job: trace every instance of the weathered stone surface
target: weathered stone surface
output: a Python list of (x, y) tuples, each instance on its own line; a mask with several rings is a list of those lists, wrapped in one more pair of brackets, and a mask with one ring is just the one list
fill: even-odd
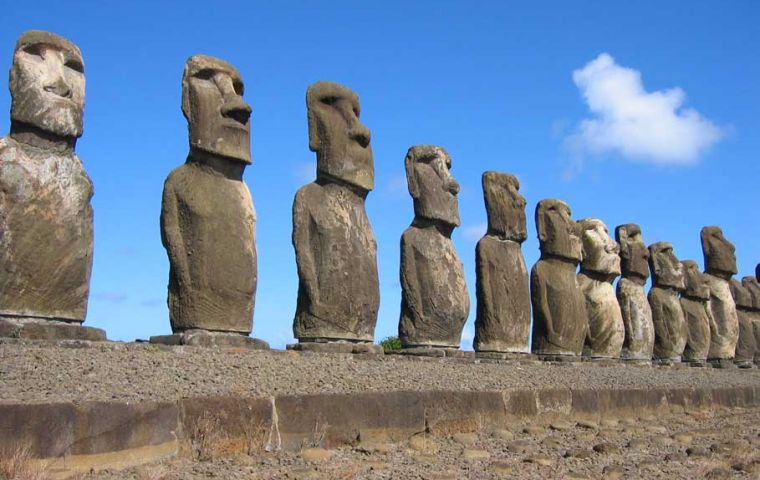
[(649, 251), (644, 242), (640, 227), (635, 224), (624, 224), (616, 227), (615, 232), (616, 241), (620, 244), (620, 249), (622, 277), (618, 282), (616, 292), (625, 330), (625, 337), (621, 355), (622, 359), (638, 361), (648, 361), (652, 359), (654, 344), (654, 327), (651, 308), (644, 290), (644, 286), (649, 275), (648, 261), (649, 257)]
[(300, 342), (296, 344), (289, 344), (286, 346), (287, 350), (318, 353), (351, 354), (367, 354), (382, 355), (385, 353), (382, 345), (376, 345), (370, 342), (325, 341), (321, 342)]
[(621, 353), (625, 336), (625, 331), (621, 311), (611, 282), (620, 274), (619, 246), (609, 235), (606, 225), (599, 219), (584, 219), (579, 221), (582, 243), (582, 258), (580, 271), (578, 275), (578, 282), (584, 295), (588, 324), (584, 350), (584, 355), (596, 358), (619, 358)]
[(685, 361), (696, 363), (704, 362), (707, 358), (710, 344), (710, 325), (712, 321), (712, 314), (709, 303), (710, 295), (710, 288), (706, 275), (700, 272), (697, 263), (691, 260), (683, 260), (682, 264), (685, 275), (685, 289), (682, 293), (680, 301), (687, 328), (687, 341), (683, 356)]
[(653, 319), (655, 330), (654, 358), (658, 360), (673, 361), (680, 361), (687, 341), (687, 328), (682, 308), (679, 299), (679, 292), (683, 291), (685, 287), (683, 267), (674, 254), (672, 244), (665, 242), (658, 242), (649, 246), (650, 254), (649, 261), (653, 279), (653, 285), (648, 295), (649, 302), (652, 309)]
[(0, 318), (0, 337), (7, 337), (31, 340), (51, 340), (49, 341), (64, 340), (106, 341), (106, 334), (104, 330), (91, 327), (86, 327), (76, 324), (38, 319), (31, 321), (20, 321), (16, 319), (4, 319)]
[(481, 178), (489, 224), (487, 233), (476, 245), (476, 280), (477, 312), (475, 327), (474, 349), (479, 352), (530, 352), (529, 342), (531, 317), (528, 270), (520, 246), (527, 238), (525, 209), (526, 201), (519, 193), (519, 181), (512, 175), (494, 172), (485, 172)]
[(722, 230), (715, 226), (708, 226), (701, 230), (701, 243), (704, 256), (705, 272), (708, 276), (710, 288), (710, 303), (713, 319), (711, 326), (711, 343), (708, 355), (709, 359), (733, 359), (739, 334), (738, 317), (734, 300), (730, 291), (729, 280), (737, 271), (736, 265), (735, 248), (723, 235)]
[(293, 206), (293, 240), (299, 279), (298, 299), (293, 328), (295, 337), (302, 341), (312, 341), (316, 339), (372, 341), (379, 307), (379, 292), (375, 237), (365, 210), (365, 198), (374, 185), (374, 169), (369, 130), (359, 120), (359, 100), (357, 95), (346, 87), (330, 82), (317, 82), (309, 87), (306, 94), (309, 131), (309, 147), (317, 156), (317, 177), (315, 181), (302, 187), (296, 194)]
[(736, 305), (739, 328), (739, 334), (734, 359), (737, 364), (746, 365), (753, 362), (757, 347), (754, 335), (753, 319), (752, 315), (753, 305), (752, 292), (736, 279), (732, 279), (730, 282), (731, 293)]
[(93, 213), (90, 201), (93, 194), (92, 183), (75, 151), (76, 140), (82, 135), (85, 82), (83, 62), (79, 48), (63, 37), (44, 31), (29, 31), (22, 34), (16, 44), (10, 75), (11, 109), (11, 134), (0, 139), (0, 267), (0, 318), (12, 320), (29, 320), (48, 319), (82, 324), (86, 316), (93, 248)]
[(242, 178), (245, 167), (250, 163), (250, 107), (243, 99), (243, 81), (238, 71), (225, 61), (197, 54), (186, 61), (183, 77), (182, 111), (188, 121), (190, 150), (186, 163), (171, 172), (164, 183), (161, 217), (162, 242), (167, 251), (170, 265), (168, 296), (171, 327), (174, 332), (195, 329), (247, 333), (252, 330), (254, 299), (257, 280), (255, 238), (255, 213), (250, 193)]
[(760, 364), (760, 282), (756, 277), (750, 276), (746, 276), (742, 278), (742, 284), (749, 290), (752, 297), (752, 308), (749, 314), (752, 319), (756, 348), (754, 358), (755, 363)]
[(535, 218), (541, 250), (541, 258), (533, 267), (531, 273), (531, 299), (533, 310), (533, 353), (544, 355), (581, 355), (587, 328), (585, 301), (576, 276), (576, 268), (581, 256), (581, 242), (576, 222), (572, 221), (570, 207), (564, 201), (553, 199), (546, 199), (539, 202), (536, 209)]
[(455, 348), (459, 346), (463, 328), (469, 312), (470, 302), (465, 282), (464, 270), (450, 237), (453, 229), (460, 224), (457, 197), (460, 186), (450, 174), (451, 158), (443, 148), (430, 145), (419, 145), (410, 148), (405, 159), (405, 163), (409, 192), (414, 201), (415, 219), (403, 234), (401, 240), (401, 267), (400, 278), (402, 289), (402, 297), (399, 327), (399, 337), (404, 347), (430, 346)]

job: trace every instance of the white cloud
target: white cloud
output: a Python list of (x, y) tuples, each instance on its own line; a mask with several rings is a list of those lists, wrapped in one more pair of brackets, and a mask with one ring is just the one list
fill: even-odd
[(462, 236), (466, 239), (472, 242), (476, 242), (480, 240), (486, 232), (488, 226), (487, 222), (483, 222), (478, 224), (467, 226), (462, 228)]
[(722, 138), (725, 132), (693, 109), (683, 107), (687, 95), (679, 88), (648, 92), (644, 88), (639, 71), (616, 64), (614, 58), (605, 52), (582, 68), (573, 72), (573, 80), (581, 92), (593, 117), (581, 121), (573, 133), (565, 139), (567, 146), (580, 155), (586, 152), (594, 154), (616, 152), (628, 158), (663, 165), (694, 165), (703, 153)]

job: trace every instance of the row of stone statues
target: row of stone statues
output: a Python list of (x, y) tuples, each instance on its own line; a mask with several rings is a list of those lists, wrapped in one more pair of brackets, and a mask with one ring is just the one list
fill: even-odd
[[(517, 178), (506, 173), (487, 172), (481, 177), (489, 228), (476, 247), (477, 308), (474, 349), (483, 354), (504, 355), (530, 352), (547, 357), (569, 356), (667, 362), (733, 359), (745, 363), (760, 360), (760, 284), (755, 276), (732, 281), (737, 266), (733, 247), (715, 226), (701, 231), (706, 271), (700, 274), (695, 261), (678, 262), (669, 243), (659, 242), (646, 247), (637, 224), (617, 226), (614, 241), (599, 219), (573, 220), (569, 206), (556, 198), (539, 201), (535, 217), (542, 255), (529, 276), (520, 246), (527, 238), (525, 205)], [(92, 185), (73, 149), (83, 130), (84, 70), (80, 50), (68, 40), (48, 32), (32, 31), (22, 34), (16, 46), (10, 77), (12, 100), (10, 136), (0, 139), (0, 336), (106, 339), (103, 331), (79, 326), (85, 319), (92, 259)], [(255, 239), (256, 216), (251, 196), (241, 177), (250, 160), (250, 107), (243, 98), (244, 82), (237, 69), (223, 60), (196, 54), (186, 62), (182, 80), (182, 110), (188, 122), (189, 152), (186, 162), (169, 174), (164, 186), (161, 214), (161, 235), (170, 263), (168, 304), (173, 335), (154, 337), (150, 341), (175, 344), (245, 344), (264, 348), (264, 342), (250, 338), (257, 278)], [(376, 241), (365, 210), (365, 199), (374, 186), (374, 168), (369, 129), (361, 123), (358, 95), (332, 82), (316, 82), (306, 91), (309, 147), (317, 156), (316, 180), (297, 191), (293, 206), (293, 241), (299, 278), (298, 299), (293, 328), (299, 349), (371, 351), (379, 303)], [(450, 174), (451, 158), (441, 146), (420, 145), (409, 148), (404, 163), (415, 216), (401, 238), (401, 310), (398, 335), (407, 352), (457, 349), (470, 306), (463, 267), (450, 238), (460, 222), (457, 199), (459, 185)], [(647, 297), (643, 290), (650, 271), (654, 281)], [(612, 281), (622, 274), (615, 293)]]

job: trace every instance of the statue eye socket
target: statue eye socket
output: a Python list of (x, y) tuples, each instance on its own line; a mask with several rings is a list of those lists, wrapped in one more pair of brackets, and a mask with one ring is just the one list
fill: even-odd
[(83, 65), (79, 60), (72, 58), (70, 58), (65, 61), (64, 65), (69, 68), (79, 73), (84, 73), (84, 69)]
[(44, 55), (44, 49), (42, 45), (38, 44), (34, 44), (24, 47), (23, 51), (31, 55), (37, 56), (42, 58)]
[(320, 99), (321, 103), (332, 106), (338, 102), (339, 98), (336, 96), (325, 96)]
[(211, 80), (216, 73), (216, 71), (211, 69), (203, 69), (193, 74), (193, 78), (196, 78), (204, 80)]
[(244, 87), (242, 82), (236, 81), (233, 82), (233, 87), (236, 94), (242, 96), (244, 91)]

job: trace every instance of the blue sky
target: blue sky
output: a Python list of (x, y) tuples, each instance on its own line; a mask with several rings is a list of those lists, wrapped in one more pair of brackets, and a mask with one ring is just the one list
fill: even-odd
[[(576, 218), (599, 217), (612, 229), (620, 223), (640, 223), (646, 242), (671, 241), (679, 258), (701, 261), (700, 227), (717, 223), (737, 248), (740, 276), (751, 274), (760, 258), (760, 119), (759, 2), (751, 1), (473, 2), (337, 2), (12, 2), (4, 6), (0, 43), (0, 69), (9, 69), (16, 37), (26, 29), (51, 30), (77, 43), (83, 52), (87, 77), (85, 133), (76, 148), (95, 184), (95, 257), (87, 325), (105, 328), (112, 339), (127, 340), (170, 332), (165, 300), (169, 265), (158, 232), (161, 191), (166, 174), (186, 160), (187, 126), (180, 110), (182, 68), (187, 57), (199, 53), (222, 57), (238, 67), (246, 83), (246, 99), (252, 106), (252, 164), (245, 174), (258, 214), (259, 280), (253, 334), (280, 348), (290, 340), (298, 284), (291, 240), (291, 204), (296, 190), (314, 177), (314, 156), (308, 149), (305, 90), (315, 80), (333, 80), (354, 89), (360, 95), (363, 122), (372, 130), (377, 186), (367, 199), (367, 210), (377, 238), (382, 302), (375, 338), (396, 334), (399, 311), (399, 237), (414, 217), (402, 161), (410, 145), (428, 143), (443, 145), (453, 158), (453, 174), (462, 185), (460, 200), (462, 226), (452, 236), (465, 266), (472, 305), (462, 344), (469, 348), (475, 309), (474, 247), (486, 220), (479, 177), (487, 169), (517, 174), (528, 202), (529, 240), (522, 246), (529, 268), (539, 256), (533, 214), (538, 200), (551, 197), (567, 200)], [(0, 94), (0, 112), (9, 112), (10, 97)], [(8, 114), (0, 117), (0, 132), (9, 131)]]

